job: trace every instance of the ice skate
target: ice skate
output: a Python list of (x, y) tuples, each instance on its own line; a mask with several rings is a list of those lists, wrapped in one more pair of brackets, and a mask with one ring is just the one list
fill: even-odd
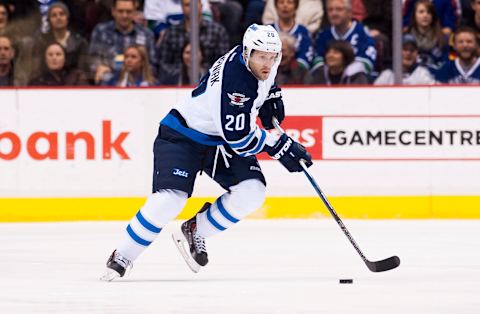
[[(191, 270), (196, 273), (204, 266), (208, 263), (208, 257), (204, 238), (197, 234), (196, 215), (189, 220), (185, 222), (181, 225), (180, 231), (172, 235), (175, 244)], [(205, 203), (199, 213), (205, 211), (210, 207), (211, 203)]]
[(133, 266), (132, 262), (121, 255), (115, 250), (111, 255), (108, 260), (106, 264), (107, 268), (104, 274), (99, 280), (106, 281), (111, 281), (116, 278), (119, 278), (124, 276), (127, 270), (131, 269)]

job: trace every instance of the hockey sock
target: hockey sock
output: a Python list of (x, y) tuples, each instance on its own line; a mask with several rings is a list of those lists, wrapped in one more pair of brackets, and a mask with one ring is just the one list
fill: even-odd
[(188, 195), (184, 192), (173, 190), (162, 190), (149, 196), (144, 205), (131, 220), (122, 236), (121, 242), (117, 247), (117, 251), (124, 257), (133, 261), (154, 241), (164, 226), (178, 215), (185, 205)]
[(261, 181), (254, 179), (250, 179), (241, 182), (234, 186), (230, 187), (230, 192), (224, 194), (220, 197), (204, 212), (197, 214), (197, 233), (201, 236), (206, 238), (225, 230), (236, 223), (244, 217), (257, 209), (262, 205), (265, 198), (265, 187)]

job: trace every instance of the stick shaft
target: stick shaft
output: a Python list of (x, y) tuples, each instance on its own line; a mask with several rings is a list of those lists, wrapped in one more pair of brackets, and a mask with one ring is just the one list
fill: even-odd
[[(324, 204), (350, 242), (353, 246), (364, 262), (369, 262), (365, 256), (346, 227), (341, 219), (336, 212), (333, 207), (330, 203), (327, 198), (318, 185), (315, 180), (310, 174), (307, 169), (305, 164), (302, 159), (300, 162), (304, 173)], [(275, 127), (281, 134), (285, 133), (278, 122), (276, 118), (273, 118), (272, 121)]]
[(358, 245), (355, 241), (353, 237), (348, 230), (341, 219), (336, 212), (314, 179), (309, 173), (303, 161), (300, 161), (304, 173), (328, 210), (342, 230), (346, 236), (357, 252), (361, 257), (364, 262), (367, 262), (368, 260), (360, 249)]

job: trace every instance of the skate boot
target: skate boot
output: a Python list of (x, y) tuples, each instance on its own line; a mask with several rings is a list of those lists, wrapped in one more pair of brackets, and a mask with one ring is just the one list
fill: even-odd
[[(180, 232), (174, 233), (172, 236), (173, 240), (187, 264), (193, 272), (197, 273), (200, 269), (208, 263), (208, 257), (204, 238), (197, 234), (196, 215), (181, 225)], [(203, 212), (209, 208), (211, 204), (207, 202), (198, 213)]]
[(129, 271), (133, 266), (132, 262), (121, 255), (115, 250), (111, 255), (108, 260), (106, 264), (107, 268), (104, 274), (100, 279), (104, 281), (111, 281), (116, 278), (123, 277), (128, 269)]

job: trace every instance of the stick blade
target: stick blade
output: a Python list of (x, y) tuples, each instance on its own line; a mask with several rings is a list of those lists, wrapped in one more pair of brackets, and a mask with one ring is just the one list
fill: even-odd
[(366, 264), (370, 271), (375, 272), (381, 272), (390, 270), (395, 268), (399, 266), (400, 264), (400, 258), (397, 256), (393, 256), (386, 259), (374, 262), (366, 261)]

